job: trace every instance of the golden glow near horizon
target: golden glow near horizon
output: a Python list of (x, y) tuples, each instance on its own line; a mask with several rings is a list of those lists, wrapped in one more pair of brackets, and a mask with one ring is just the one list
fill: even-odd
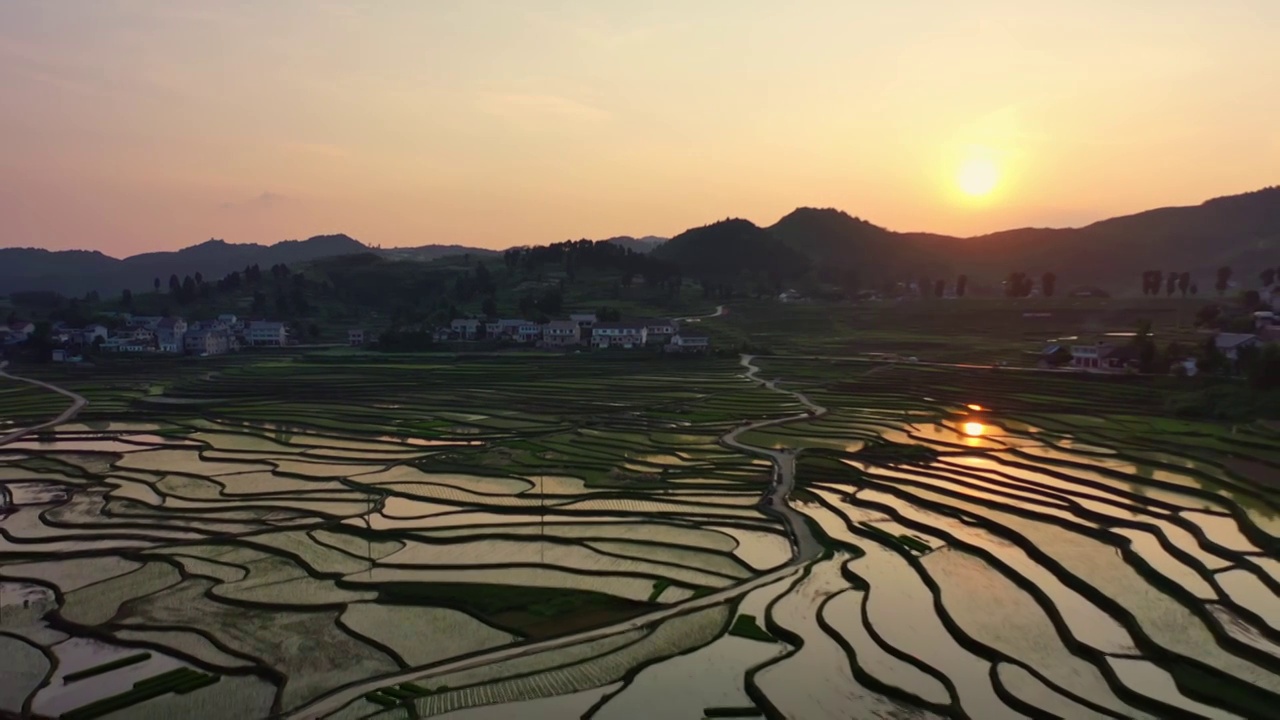
[(191, 245), (211, 238), (262, 243), (339, 232), (385, 247), (443, 243), (497, 248), (619, 235), (670, 235), (732, 215), (767, 227), (798, 206), (836, 207), (890, 229), (967, 236), (1016, 227), (1083, 225), (1103, 218), (1275, 185), (1280, 163), (1280, 81), (1260, 69), (1280, 66), (1280, 1), (1166, 0), (1160, 3), (1081, 0), (1069, 3), (810, 0), (782, 5), (773, 0), (591, 0), (450, 2), (344, 0), (222, 3), (205, 0), (1, 0), (0, 10), (0, 138), (21, 138), (0, 151), (0, 245), (99, 249), (116, 256)]
[(979, 404), (969, 404), (965, 406), (971, 411), (980, 412), (984, 410), (983, 406)]
[(962, 430), (965, 435), (972, 437), (979, 437), (985, 434), (986, 430), (986, 426), (982, 423), (974, 421), (963, 423)]

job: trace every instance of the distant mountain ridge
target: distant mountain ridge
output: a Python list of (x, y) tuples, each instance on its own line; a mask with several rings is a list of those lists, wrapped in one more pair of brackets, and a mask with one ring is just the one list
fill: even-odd
[(150, 290), (156, 277), (166, 289), (168, 278), (175, 274), (182, 277), (200, 272), (204, 277), (213, 279), (254, 264), (264, 268), (280, 263), (295, 266), (326, 257), (372, 252), (396, 259), (429, 260), (452, 254), (490, 254), (495, 251), (453, 245), (383, 250), (370, 247), (344, 234), (316, 236), (305, 240), (288, 240), (270, 245), (251, 243), (231, 243), (215, 239), (175, 251), (150, 252), (118, 259), (96, 251), (51, 251), (33, 248), (0, 248), (0, 293), (28, 290), (53, 290), (69, 295), (79, 295), (95, 290), (105, 295), (114, 295), (127, 288), (135, 291)]
[(1100, 284), (1126, 291), (1144, 270), (1187, 271), (1206, 281), (1219, 266), (1233, 266), (1235, 277), (1249, 282), (1259, 268), (1280, 264), (1280, 186), (1243, 194), (1213, 199), (1196, 206), (1162, 208), (1096, 222), (1080, 228), (1022, 228), (966, 238), (892, 231), (835, 209), (799, 208), (766, 230), (803, 253), (828, 272), (847, 268), (861, 274), (865, 282), (877, 279), (914, 279), (921, 276), (953, 278), (958, 273), (998, 280), (1014, 270), (1036, 274), (1052, 270), (1063, 284)]
[[(862, 284), (924, 277), (951, 278), (960, 273), (997, 280), (1011, 271), (1056, 273), (1060, 285), (1094, 284), (1124, 291), (1132, 287), (1142, 270), (1191, 271), (1205, 288), (1215, 268), (1225, 265), (1235, 268), (1235, 277), (1248, 282), (1259, 268), (1280, 265), (1280, 186), (1213, 199), (1195, 206), (1161, 208), (1096, 222), (1080, 228), (1021, 228), (967, 238), (924, 233), (896, 232), (833, 208), (798, 208), (765, 229), (737, 218), (685, 231), (673, 238), (620, 236), (605, 240), (679, 264), (689, 278), (716, 279), (743, 272), (789, 278), (810, 269), (829, 277), (856, 275)], [(165, 286), (170, 275), (200, 274), (213, 279), (249, 265), (299, 264), (326, 257), (371, 252), (393, 259), (427, 261), (450, 255), (491, 256), (498, 251), (455, 245), (428, 245), (416, 248), (375, 249), (340, 233), (269, 245), (228, 243), (215, 239), (177, 251), (147, 253), (118, 260), (97, 251), (52, 251), (30, 248), (0, 248), (0, 294), (24, 290), (53, 290), (76, 296), (94, 289), (104, 294), (149, 289), (157, 276)]]
[(809, 269), (809, 260), (803, 252), (789, 245), (768, 231), (744, 219), (732, 218), (685, 231), (658, 247), (651, 253), (653, 257), (679, 265), (685, 274), (696, 279), (715, 281), (728, 281), (743, 273), (773, 276), (780, 280), (799, 276)]
[(629, 236), (619, 236), (606, 239), (605, 242), (611, 243), (623, 246), (636, 252), (647, 253), (652, 251), (668, 241), (668, 238), (653, 236), (646, 236), (638, 238)]

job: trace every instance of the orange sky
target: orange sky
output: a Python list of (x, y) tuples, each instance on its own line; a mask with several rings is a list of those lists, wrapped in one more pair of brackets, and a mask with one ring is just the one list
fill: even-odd
[[(269, 242), (338, 231), (381, 246), (455, 243), (493, 247), (625, 234), (668, 234), (733, 215), (767, 225), (798, 205), (834, 206), (894, 229), (970, 234), (1016, 226), (1074, 224), (1163, 205), (1187, 204), (1280, 182), (1280, 75), (1267, 69), (1280, 67), (1280, 4), (1272, 0), (1083, 0), (1054, 4), (1007, 0), (862, 2), (747, 0), (378, 0), (3, 0), (0, 8), (0, 211), (5, 228), (0, 245), (99, 249), (114, 255), (183, 247), (215, 236), (234, 242)], [(992, 159), (1001, 174), (996, 192), (976, 202), (955, 189), (959, 169), (974, 155)]]

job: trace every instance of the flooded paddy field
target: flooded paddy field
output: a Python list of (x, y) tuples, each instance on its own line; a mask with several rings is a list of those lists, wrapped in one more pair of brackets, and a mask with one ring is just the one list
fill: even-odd
[[(1273, 718), (1280, 695), (1280, 436), (1266, 426), (1189, 423), (1165, 418), (1138, 387), (923, 368), (762, 358), (690, 362), (509, 358), (446, 362), (295, 355), (174, 375), (157, 395), (124, 375), (95, 389), (78, 418), (0, 447), (0, 650), (24, 662), (0, 675), (0, 712), (45, 717), (615, 718), (749, 716), (797, 718)], [(24, 428), (59, 414), (67, 398), (24, 389), (0, 398), (5, 420)], [(780, 511), (770, 493), (787, 477), (795, 484)], [(796, 540), (798, 522), (819, 541), (813, 549)]]

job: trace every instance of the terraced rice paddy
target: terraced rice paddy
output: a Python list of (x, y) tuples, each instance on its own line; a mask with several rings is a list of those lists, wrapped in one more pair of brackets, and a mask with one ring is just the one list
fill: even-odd
[[(232, 696), (211, 685), (190, 690), (209, 717), (259, 717), (292, 711), (344, 685), (627, 620), (692, 597), (734, 586), (791, 560), (785, 528), (756, 504), (772, 476), (769, 462), (720, 446), (717, 439), (744, 417), (765, 418), (790, 411), (793, 401), (742, 378), (731, 362), (682, 363), (482, 361), (435, 366), (404, 363), (347, 365), (290, 357), (173, 378), (159, 395), (119, 378), (117, 403), (91, 404), (74, 420), (0, 448), (5, 515), (0, 523), (0, 637), (12, 654), (32, 657), (32, 671), (7, 678), (0, 711), (57, 714), (81, 708), (88, 714), (150, 672), (187, 668), (236, 680), (246, 689)], [(64, 680), (80, 663), (82, 641), (108, 656), (151, 652), (145, 666), (112, 669), (90, 680)], [(62, 409), (25, 385), (11, 393), (4, 415), (16, 425), (39, 423)], [(18, 590), (39, 600), (40, 612), (10, 613)], [(157, 695), (134, 709), (160, 715), (176, 701)], [(682, 633), (645, 651), (661, 655)]]
[[(130, 395), (124, 378), (103, 408), (91, 403), (75, 421), (0, 449), (0, 482), (10, 511), (0, 522), (0, 652), (28, 661), (0, 675), (0, 711), (54, 715), (100, 702), (158, 675), (207, 685), (139, 700), (130, 716), (401, 718), (762, 716), (797, 718), (1265, 718), (1280, 701), (1280, 435), (1265, 426), (1220, 426), (1167, 420), (1146, 387), (999, 373), (773, 358), (753, 361), (777, 389), (762, 386), (734, 363), (502, 358), (450, 363), (283, 356), (175, 377), (159, 395)], [(5, 419), (21, 428), (62, 410), (23, 389)], [(759, 502), (794, 467), (797, 486), (787, 508)], [(826, 551), (790, 540), (796, 511)]]

